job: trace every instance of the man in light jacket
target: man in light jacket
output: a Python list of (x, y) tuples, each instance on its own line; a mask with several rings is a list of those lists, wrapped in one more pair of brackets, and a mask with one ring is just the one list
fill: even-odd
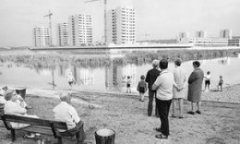
[(157, 91), (157, 97), (156, 101), (161, 123), (161, 125), (160, 127), (155, 129), (157, 131), (162, 133), (157, 135), (154, 137), (161, 139), (167, 139), (169, 135), (169, 122), (168, 118), (169, 112), (170, 107), (173, 96), (173, 94), (174, 78), (173, 73), (169, 72), (167, 68), (168, 68), (168, 60), (166, 59), (162, 59), (159, 64), (161, 71), (162, 69), (161, 73), (153, 84), (152, 89)]
[(77, 138), (80, 143), (84, 143), (83, 142), (85, 138), (85, 135), (83, 127), (84, 124), (83, 123), (78, 115), (77, 111), (76, 110), (71, 104), (71, 94), (66, 92), (62, 92), (59, 94), (61, 102), (53, 109), (55, 120), (66, 122), (68, 129), (67, 131), (63, 131), (62, 129), (62, 133), (68, 135), (73, 135), (78, 134), (78, 136)]

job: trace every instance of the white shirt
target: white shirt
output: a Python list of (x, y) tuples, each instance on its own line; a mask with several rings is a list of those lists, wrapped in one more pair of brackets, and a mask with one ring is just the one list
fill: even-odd
[[(14, 102), (10, 100), (11, 101), (6, 101), (5, 105), (4, 106), (4, 113), (7, 114), (17, 115), (29, 117), (38, 118), (36, 115), (27, 115), (27, 110), (21, 106), (18, 104), (20, 103)], [(10, 122), (11, 126), (16, 129), (17, 129), (29, 126), (29, 124), (20, 123)]]
[(79, 117), (77, 112), (74, 107), (66, 102), (62, 102), (56, 106), (53, 110), (55, 119), (61, 121), (66, 122), (67, 124), (68, 129), (70, 129), (74, 128), (79, 121), (80, 121), (80, 117)]
[(1, 104), (5, 104), (6, 102), (5, 98), (2, 96), (0, 96), (0, 102)]
[(69, 82), (74, 81), (74, 78), (72, 73), (70, 72), (67, 76)]
[(182, 68), (178, 66), (179, 67), (176, 67), (173, 73), (174, 77), (174, 80), (176, 84), (179, 88), (183, 88), (179, 91), (175, 86), (173, 89), (173, 97), (176, 98), (184, 98), (186, 94), (185, 92), (185, 88), (187, 85), (187, 78), (185, 72)]
[(27, 105), (23, 98), (18, 94), (16, 96), (15, 94), (17, 101), (16, 99), (16, 103), (18, 103), (21, 107), (25, 108)]
[(210, 80), (211, 76), (212, 75), (208, 74), (205, 76), (206, 80)]
[(27, 111), (25, 108), (21, 107), (18, 103), (14, 102), (13, 103), (10, 99), (10, 101), (6, 101), (5, 105), (4, 106), (4, 112), (5, 114), (20, 115), (25, 115)]
[(173, 92), (174, 78), (173, 74), (167, 70), (163, 70), (158, 77), (154, 83), (155, 86), (157, 86), (157, 93), (156, 91), (157, 95), (157, 98), (160, 100), (171, 100), (173, 97)]
[(5, 92), (1, 87), (0, 92), (0, 96), (3, 96)]

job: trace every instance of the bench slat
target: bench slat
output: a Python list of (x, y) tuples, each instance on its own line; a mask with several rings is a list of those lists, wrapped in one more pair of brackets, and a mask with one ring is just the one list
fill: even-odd
[(4, 117), (6, 121), (12, 122), (23, 123), (39, 126), (47, 127), (51, 127), (51, 124), (54, 124), (54, 128), (65, 129), (67, 129), (67, 126), (65, 122), (55, 121), (50, 120), (46, 120), (38, 118), (34, 118), (21, 116), (11, 115), (5, 114)]
[(30, 127), (22, 128), (21, 130), (29, 132), (40, 133), (40, 134), (53, 135), (52, 129), (50, 128), (39, 126), (28, 126)]

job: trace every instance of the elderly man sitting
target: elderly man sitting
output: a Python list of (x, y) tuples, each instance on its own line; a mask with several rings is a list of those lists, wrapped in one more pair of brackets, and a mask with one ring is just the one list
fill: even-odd
[(63, 136), (64, 134), (69, 135), (73, 135), (78, 134), (76, 139), (82, 143), (84, 141), (85, 137), (85, 135), (83, 127), (83, 123), (80, 119), (76, 110), (71, 104), (71, 94), (66, 92), (62, 92), (59, 94), (61, 101), (53, 110), (55, 119), (56, 120), (66, 122), (68, 129), (67, 131), (62, 131)]

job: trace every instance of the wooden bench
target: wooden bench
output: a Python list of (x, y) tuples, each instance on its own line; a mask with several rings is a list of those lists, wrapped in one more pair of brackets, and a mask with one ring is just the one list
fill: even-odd
[[(62, 144), (62, 138), (68, 136), (72, 136), (76, 135), (77, 140), (77, 144), (79, 144), (81, 143), (80, 139), (79, 141), (80, 131), (78, 131), (74, 134), (67, 134), (63, 132), (59, 132), (59, 129), (63, 130), (67, 130), (67, 126), (65, 122), (56, 121), (48, 120), (43, 119), (26, 117), (13, 115), (3, 114), (5, 115), (1, 115), (0, 118), (3, 122), (7, 130), (10, 130), (11, 132), (12, 141), (15, 141), (16, 139), (16, 131), (20, 131), (19, 130), (28, 132), (44, 134), (45, 135), (51, 135), (58, 139), (58, 144)], [(31, 124), (28, 126), (23, 128), (17, 129), (12, 128), (12, 127), (9, 122), (14, 122), (26, 124)]]

